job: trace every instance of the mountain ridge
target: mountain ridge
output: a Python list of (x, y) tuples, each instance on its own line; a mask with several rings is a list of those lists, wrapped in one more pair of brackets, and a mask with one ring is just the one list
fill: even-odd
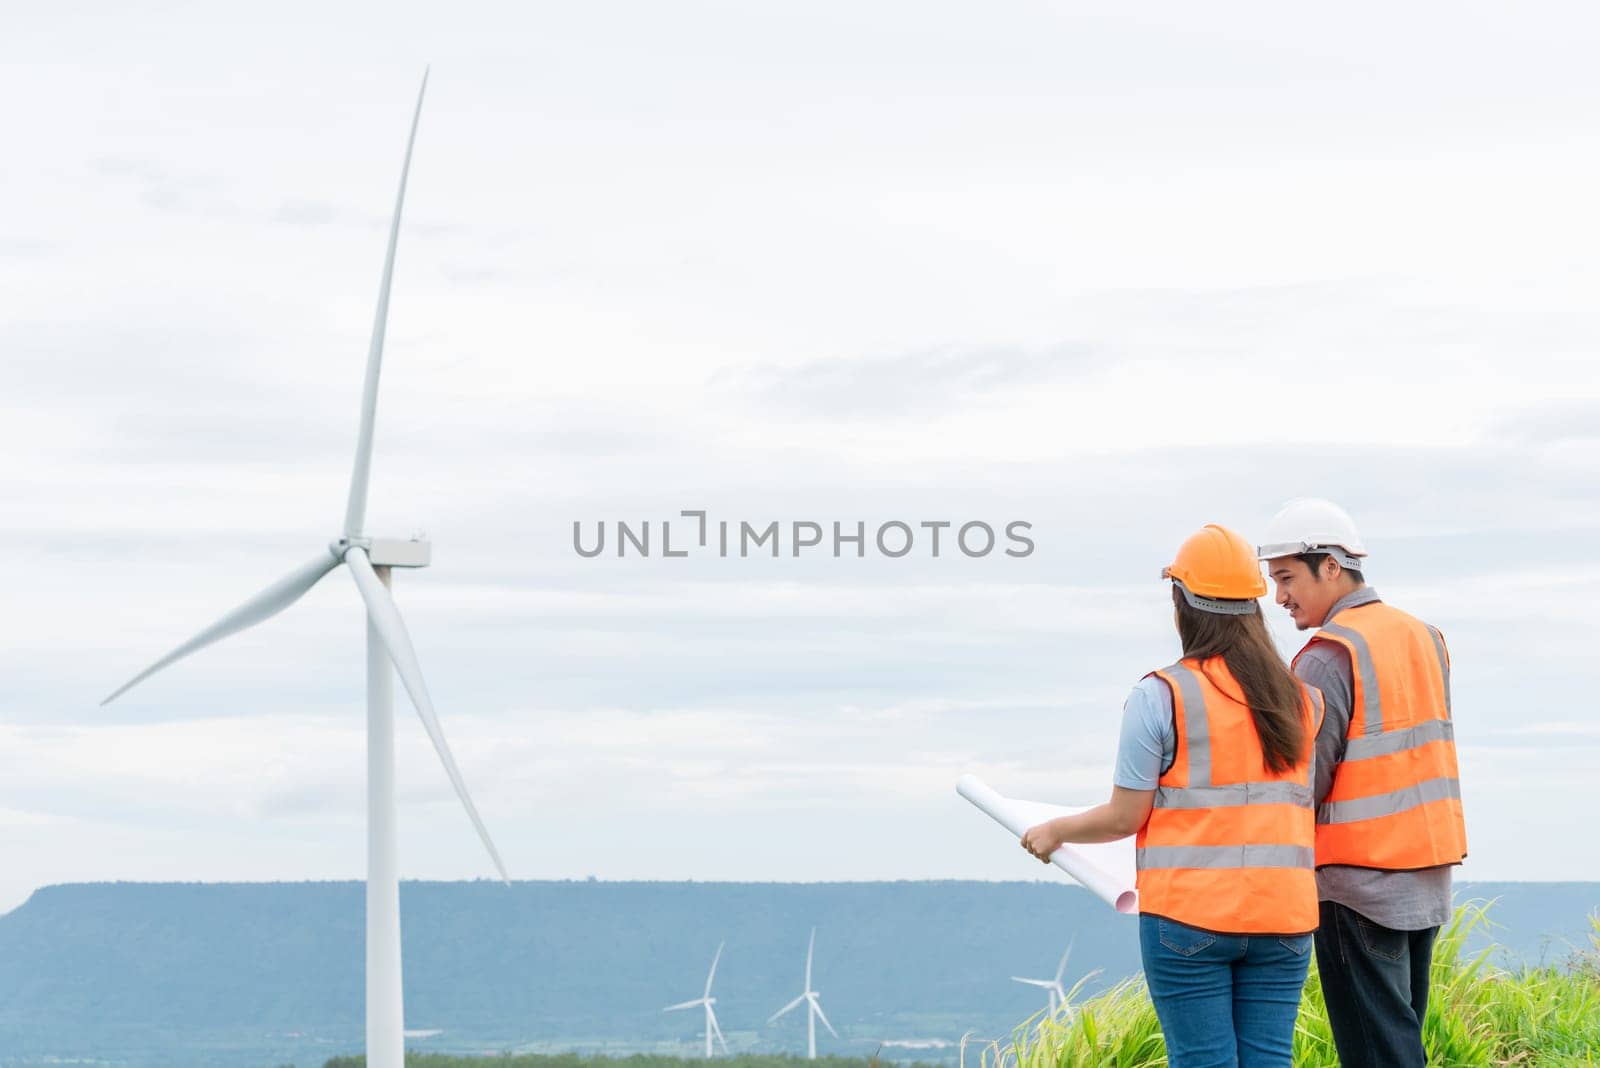
[[(661, 1008), (699, 995), (716, 945), (727, 942), (714, 988), (720, 1023), (735, 1051), (803, 1051), (804, 1022), (764, 1020), (801, 990), (807, 935), (817, 926), (816, 987), (841, 1040), (819, 1037), (820, 1052), (869, 1053), (880, 1040), (950, 1042), (967, 1032), (1001, 1038), (1044, 1004), (1037, 990), (1011, 981), (1011, 975), (1049, 977), (1070, 940), (1075, 945), (1066, 984), (1099, 967), (1094, 987), (1138, 971), (1137, 927), (1080, 888), (1057, 881), (736, 882), (557, 880), (502, 883), (487, 879), (468, 882), (404, 882), (401, 888), (408, 1028), (441, 1030), (416, 1048), (476, 1052), (510, 1049), (694, 1052), (700, 1021)], [(315, 1065), (362, 1045), (364, 888), (358, 880), (264, 883), (67, 883), (41, 887), (0, 919), (0, 1060), (8, 1068), (64, 1057), (89, 1057), (124, 1066)], [(1460, 883), (1457, 899), (1498, 897), (1496, 937), (1529, 960), (1564, 958), (1564, 939), (1582, 945), (1589, 915), (1600, 903), (1600, 883)]]

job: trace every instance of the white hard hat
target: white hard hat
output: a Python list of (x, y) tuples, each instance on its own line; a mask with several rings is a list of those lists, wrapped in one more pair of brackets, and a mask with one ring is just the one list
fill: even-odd
[(1352, 518), (1341, 508), (1327, 499), (1309, 498), (1295, 498), (1286, 504), (1269, 523), (1266, 538), (1257, 548), (1257, 557), (1261, 560), (1306, 553), (1326, 553), (1333, 556), (1346, 569), (1360, 571), (1367, 552)]

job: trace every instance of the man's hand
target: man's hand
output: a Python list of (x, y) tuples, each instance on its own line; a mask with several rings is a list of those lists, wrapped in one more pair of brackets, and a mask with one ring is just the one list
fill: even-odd
[(1063, 844), (1063, 839), (1055, 828), (1056, 820), (1050, 820), (1028, 829), (1021, 838), (1022, 847), (1040, 861), (1049, 864), (1051, 855)]

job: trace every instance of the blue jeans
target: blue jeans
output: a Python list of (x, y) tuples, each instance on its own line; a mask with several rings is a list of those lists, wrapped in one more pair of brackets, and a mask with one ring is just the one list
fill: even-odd
[(1412, 931), (1389, 929), (1336, 902), (1324, 901), (1320, 904), (1321, 924), (1315, 938), (1321, 983), (1336, 1048), (1343, 1068), (1423, 1068), (1427, 1060), (1421, 1033), (1426, 1016), (1432, 953), (1438, 927)]
[(1145, 913), (1140, 918), (1141, 951), (1146, 978), (1166, 1042), (1169, 1068), (1290, 1068), (1294, 1025), (1309, 966), (1313, 936), (1233, 935), (1211, 932)]

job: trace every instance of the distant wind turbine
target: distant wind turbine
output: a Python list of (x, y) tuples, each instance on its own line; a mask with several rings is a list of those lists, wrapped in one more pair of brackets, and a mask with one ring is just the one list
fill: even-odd
[(1058, 969), (1053, 979), (1035, 979), (1012, 976), (1013, 981), (1046, 989), (1048, 997), (1048, 1013), (1052, 1018), (1067, 1001), (1067, 992), (1062, 985), (1065, 969), (1072, 950), (1072, 942), (1069, 946), (1061, 959)]
[(430, 561), (430, 544), (423, 540), (376, 539), (364, 534), (379, 381), (391, 286), (408, 172), (427, 81), (425, 70), (411, 126), (387, 246), (365, 374), (358, 438), (342, 533), (314, 557), (167, 654), (107, 697), (106, 704), (167, 665), (284, 611), (341, 563), (347, 568), (366, 607), (367, 712), (366, 1053), (370, 1068), (402, 1068), (404, 1055), (403, 1007), (397, 852), (393, 704), (393, 677), (396, 670), (456, 792), (501, 878), (510, 885), (503, 862), (471, 798), (445, 738), (404, 623), (389, 590), (392, 568), (424, 568)]
[(808, 1058), (814, 1060), (816, 1056), (816, 1035), (815, 1026), (816, 1020), (820, 1019), (834, 1037), (839, 1037), (823, 1013), (818, 1000), (818, 992), (812, 989), (812, 967), (816, 929), (812, 927), (806, 960), (804, 988), (802, 994), (769, 1017), (768, 1024), (772, 1023), (803, 1003), (807, 1003), (808, 1037)]
[(709, 971), (702, 997), (666, 1007), (662, 1011), (666, 1012), (690, 1009), (699, 1006), (704, 1006), (705, 1028), (705, 1056), (708, 1060), (714, 1055), (713, 1044), (713, 1035), (722, 1046), (724, 1053), (730, 1052), (717, 1022), (713, 1007), (716, 1000), (710, 993), (716, 969), (725, 943), (720, 942)]

